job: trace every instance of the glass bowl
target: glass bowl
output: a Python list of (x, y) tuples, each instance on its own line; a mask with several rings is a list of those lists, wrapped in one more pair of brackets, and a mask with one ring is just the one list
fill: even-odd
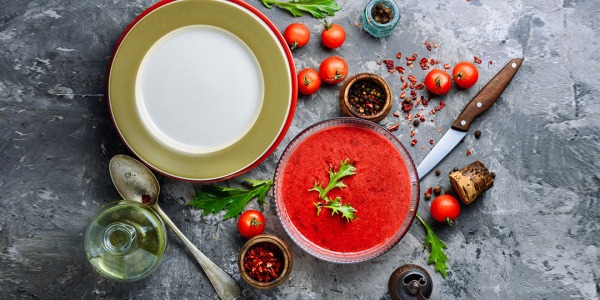
[[(329, 262), (340, 263), (354, 263), (368, 260), (383, 254), (400, 241), (409, 229), (417, 211), (419, 198), (419, 183), (416, 168), (409, 154), (396, 137), (384, 128), (372, 122), (357, 118), (336, 118), (312, 125), (296, 136), (287, 147), (280, 158), (274, 177), (274, 192), (276, 208), (280, 220), (289, 237), (305, 251), (318, 258)], [(357, 220), (346, 221), (340, 214), (333, 215), (329, 209), (317, 212), (315, 205), (319, 201), (319, 192), (309, 191), (317, 181), (324, 186), (329, 182), (328, 169), (339, 169), (340, 159), (347, 158), (356, 165), (356, 174), (343, 178), (345, 187), (341, 189), (334, 188), (330, 191), (331, 199), (340, 195), (343, 203), (348, 203), (357, 209)]]

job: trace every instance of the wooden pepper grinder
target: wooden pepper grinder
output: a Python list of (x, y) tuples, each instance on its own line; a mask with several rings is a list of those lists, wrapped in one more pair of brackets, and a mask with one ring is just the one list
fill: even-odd
[(411, 264), (407, 264), (400, 267), (395, 270), (390, 277), (388, 284), (388, 289), (391, 297), (395, 300), (427, 300), (431, 296), (433, 289), (433, 282), (428, 272), (420, 266)]

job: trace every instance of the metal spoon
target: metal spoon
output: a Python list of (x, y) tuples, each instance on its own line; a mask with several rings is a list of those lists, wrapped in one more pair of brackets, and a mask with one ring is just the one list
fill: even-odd
[(158, 198), (160, 191), (160, 186), (154, 174), (144, 165), (135, 159), (125, 155), (116, 155), (111, 160), (109, 164), (109, 171), (114, 185), (119, 193), (124, 199), (137, 201), (149, 206), (153, 207), (166, 224), (176, 233), (198, 261), (221, 299), (237, 299), (240, 295), (240, 287), (233, 279), (195, 247), (184, 235), (158, 205)]

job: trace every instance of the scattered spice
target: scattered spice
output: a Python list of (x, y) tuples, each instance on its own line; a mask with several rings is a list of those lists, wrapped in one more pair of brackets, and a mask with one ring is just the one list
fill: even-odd
[(478, 139), (479, 139), (481, 135), (481, 131), (480, 130), (476, 130), (474, 134), (475, 138)]
[(426, 193), (424, 194), (425, 200), (430, 200), (431, 196), (431, 193)]
[(414, 138), (411, 142), (411, 146), (415, 146), (417, 144), (417, 140), (415, 139)]
[(264, 243), (259, 243), (251, 247), (247, 252), (244, 258), (244, 267), (250, 276), (254, 279), (261, 282), (269, 282), (277, 278), (281, 274), (283, 266), (283, 255), (281, 251), (278, 247), (271, 243), (263, 242)]
[(432, 145), (435, 143), (433, 139), (430, 139), (429, 143)]
[(349, 102), (354, 110), (362, 115), (368, 116), (375, 115), (381, 111), (385, 105), (386, 99), (385, 92), (381, 86), (372, 80), (361, 80), (351, 86), (348, 92)]
[(393, 114), (393, 116), (398, 117), (400, 116), (399, 112), (395, 111)]
[(413, 122), (413, 125), (416, 127), (418, 127), (420, 123), (421, 122), (417, 119), (416, 118)]
[(415, 130), (412, 130), (410, 134), (411, 137), (414, 137), (415, 133)]
[(450, 69), (450, 65), (448, 64), (444, 64), (444, 69)]
[(442, 187), (438, 185), (436, 187), (435, 185), (434, 191), (433, 189), (435, 195), (440, 195), (442, 190)]
[(402, 55), (401, 52), (399, 52), (396, 54), (396, 58), (398, 59), (401, 59)]
[(405, 70), (404, 68), (400, 66), (396, 66), (395, 68), (399, 73), (404, 74)]
[(496, 175), (496, 173), (494, 172), (490, 172), (491, 177), (494, 179), (495, 179)]
[(385, 64), (387, 69), (389, 73), (394, 74), (394, 61), (392, 60), (383, 60), (384, 65)]
[(441, 170), (437, 169), (435, 171), (435, 175), (438, 176), (441, 174)]
[(468, 156), (472, 154), (471, 150), (467, 150), (466, 153), (467, 157)]
[(476, 56), (474, 56), (474, 62), (478, 64), (481, 64), (482, 62), (482, 60)]
[(380, 3), (371, 9), (371, 14), (373, 18), (377, 23), (384, 24), (389, 23), (394, 17), (394, 13), (390, 8), (386, 6), (382, 3)]
[(396, 123), (392, 125), (387, 128), (390, 131), (394, 131), (398, 130), (399, 126), (399, 125), (400, 124)]

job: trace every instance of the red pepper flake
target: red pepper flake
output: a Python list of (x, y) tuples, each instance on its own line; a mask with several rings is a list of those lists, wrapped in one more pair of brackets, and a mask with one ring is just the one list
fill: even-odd
[(416, 97), (417, 95), (415, 90), (411, 90), (411, 92), (410, 92), (412, 97)]
[(430, 64), (432, 65), (436, 64), (436, 62), (432, 57), (429, 61)]
[(400, 73), (404, 74), (405, 69), (404, 68), (400, 66), (396, 66), (395, 69)]
[(471, 155), (471, 151), (469, 150), (467, 150), (466, 154), (467, 156)]
[(411, 64), (409, 64), (409, 66), (411, 69), (415, 67)]
[(440, 105), (434, 110), (439, 111), (445, 107), (445, 103), (442, 101), (440, 101)]
[(427, 40), (424, 44), (426, 45), (424, 46), (429, 46), (430, 44), (429, 40), (428, 42)]
[(450, 65), (448, 64), (444, 64), (444, 69), (450, 69)]
[(414, 137), (415, 133), (415, 130), (412, 130), (410, 134), (411, 137)]
[(401, 87), (402, 90), (405, 90), (408, 86), (408, 82), (404, 82)]
[(414, 138), (411, 142), (411, 146), (415, 146), (417, 144), (417, 140), (415, 139)]
[(405, 82), (404, 76), (400, 76), (400, 78), (401, 82)]
[(261, 282), (269, 282), (277, 278), (281, 274), (283, 267), (283, 255), (280, 249), (270, 243), (263, 242), (252, 246), (246, 253), (244, 260), (244, 267), (250, 276), (254, 279)]
[(416, 77), (412, 75), (408, 75), (408, 80), (413, 83), (416, 83), (417, 81)]
[(401, 115), (396, 111), (393, 113), (393, 116), (398, 117)]
[(358, 22), (354, 22), (356, 23), (354, 24), (357, 29), (359, 27), (359, 23)]
[(428, 101), (430, 100), (423, 99), (422, 102), (423, 106), (426, 107), (428, 106)]
[(412, 61), (416, 60), (416, 57), (412, 56), (408, 56), (407, 58), (406, 56), (406, 60), (409, 62), (413, 62)]
[(376, 63), (377, 65), (381, 65), (382, 62), (381, 61), (377, 61)]
[(410, 89), (415, 89), (415, 83), (411, 83), (410, 85)]
[(387, 69), (389, 73), (394, 74), (394, 61), (392, 60), (383, 60), (384, 65), (385, 64)]
[(481, 64), (482, 62), (482, 60), (476, 56), (474, 56), (474, 62), (478, 64)]
[(404, 99), (406, 95), (405, 91), (402, 91), (402, 92), (399, 97), (402, 99)]
[(419, 118), (420, 122), (424, 122), (425, 120), (425, 116), (421, 115)]
[(398, 130), (399, 126), (399, 125), (400, 124), (396, 123), (392, 125), (387, 128), (389, 132), (390, 131), (394, 131)]
[(409, 120), (413, 117), (412, 116), (411, 114), (407, 114), (405, 117), (405, 120)]
[(439, 44), (435, 43), (434, 44), (434, 48), (436, 48), (436, 50), (439, 46)]
[(424, 88), (425, 84), (423, 83), (419, 83), (415, 85), (415, 89), (418, 90), (422, 90)]
[(434, 145), (434, 140), (432, 139), (430, 139), (429, 143), (432, 145)]
[(433, 191), (433, 188), (431, 187), (430, 186), (424, 194), (428, 194), (431, 195)]
[(489, 60), (488, 64), (491, 65), (493, 64), (493, 61), (491, 60)]
[(396, 58), (398, 59), (401, 59), (402, 55), (401, 52), (399, 52), (396, 54)]
[(402, 110), (406, 112), (408, 112), (413, 108), (413, 104), (412, 102), (410, 103), (403, 102), (402, 105)]

